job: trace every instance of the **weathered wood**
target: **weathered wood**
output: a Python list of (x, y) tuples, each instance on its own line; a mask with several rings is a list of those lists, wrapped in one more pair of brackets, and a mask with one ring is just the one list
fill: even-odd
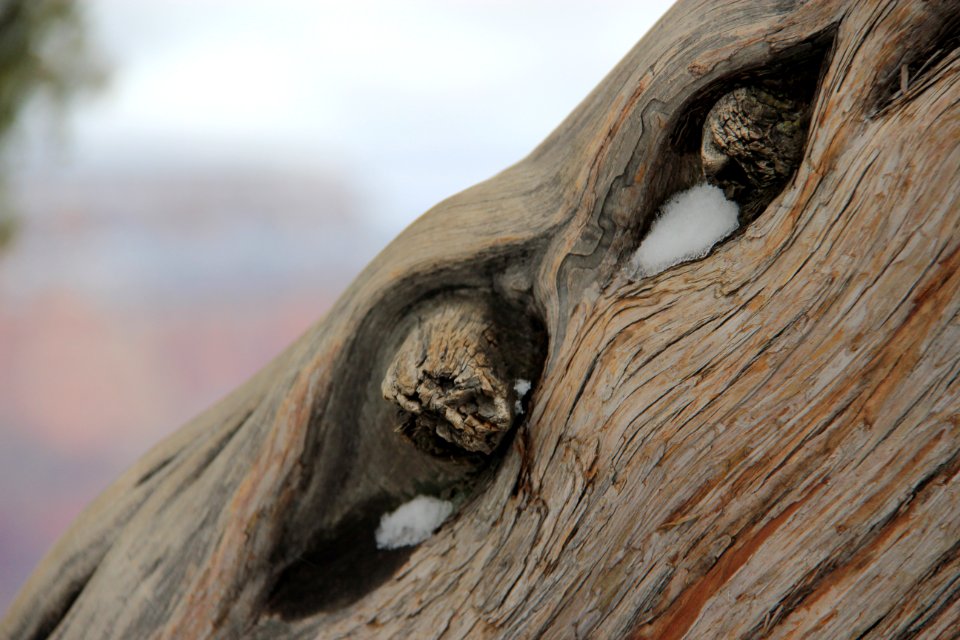
[[(960, 94), (959, 8), (952, 2), (893, 0), (692, 0), (679, 3), (540, 147), (521, 163), (435, 207), (405, 231), (367, 267), (326, 317), (254, 379), (148, 454), (82, 515), (37, 570), (0, 626), (3, 638), (355, 637), (954, 638), (960, 625)], [(700, 180), (703, 125), (716, 102), (741, 85), (792, 89), (794, 75), (809, 87), (809, 128), (796, 171), (773, 193), (753, 194), (746, 227), (704, 258), (637, 281), (627, 265), (662, 201)], [(383, 397), (383, 378), (424, 338), (409, 338), (420, 319), (435, 323), (432, 304), (452, 294), (504, 313), (452, 313), (431, 346), (462, 330), (450, 343), (498, 349), (478, 339), (470, 317), (498, 335), (514, 316), (525, 319), (542, 355), (525, 418), (495, 454), (465, 461), (426, 453), (396, 433), (396, 407)], [(461, 509), (433, 538), (413, 550), (378, 551), (372, 537), (381, 514), (418, 493), (460, 498)]]
[(389, 366), (381, 386), (384, 398), (400, 407), (400, 418), (397, 430), (425, 452), (440, 456), (474, 453), (492, 454), (523, 411), (521, 389), (538, 375), (543, 362), (537, 329), (520, 314), (514, 314), (503, 308), (495, 309), (489, 300), (454, 296), (431, 304), (404, 340)]

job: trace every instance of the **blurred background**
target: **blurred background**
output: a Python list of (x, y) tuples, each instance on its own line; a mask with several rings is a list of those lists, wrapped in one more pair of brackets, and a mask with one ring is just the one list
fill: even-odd
[(322, 315), (350, 279), (402, 228), (431, 205), (521, 159), (570, 112), (664, 12), (671, 2), (624, 0), (356, 0), (349, 2), (302, 0), (0, 0), (0, 525), (0, 612), (4, 612), (33, 567), (79, 511), (148, 448), (250, 376)]

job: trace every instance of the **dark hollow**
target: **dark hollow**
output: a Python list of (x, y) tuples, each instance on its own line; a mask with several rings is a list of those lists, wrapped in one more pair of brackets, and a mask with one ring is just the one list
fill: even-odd
[(375, 534), (382, 514), (398, 506), (385, 498), (378, 498), (363, 505), (350, 514), (332, 531), (313, 540), (306, 550), (280, 574), (268, 599), (267, 612), (278, 615), (287, 620), (301, 619), (321, 612), (328, 612), (353, 603), (389, 579), (407, 560), (415, 546), (393, 550), (381, 550), (376, 547)]

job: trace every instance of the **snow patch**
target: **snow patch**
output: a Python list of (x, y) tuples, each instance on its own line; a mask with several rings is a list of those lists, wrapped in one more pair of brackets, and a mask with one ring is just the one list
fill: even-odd
[(706, 183), (701, 183), (685, 191), (677, 193), (663, 206), (660, 214), (633, 256), (631, 263), (637, 277), (653, 276), (679, 263), (704, 257), (714, 245), (728, 236), (738, 228), (738, 207), (736, 203), (726, 199), (721, 189)]
[(453, 503), (433, 497), (420, 495), (405, 503), (394, 511), (383, 515), (375, 534), (377, 549), (393, 549), (420, 544), (431, 536), (453, 512)]
[(522, 415), (524, 412), (522, 401), (531, 388), (531, 381), (523, 379), (517, 379), (514, 385), (514, 389), (517, 394), (517, 399), (515, 402), (515, 411), (518, 415)]

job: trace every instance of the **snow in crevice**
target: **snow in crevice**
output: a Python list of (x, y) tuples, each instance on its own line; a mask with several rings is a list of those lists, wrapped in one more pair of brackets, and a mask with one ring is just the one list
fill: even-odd
[(376, 544), (378, 549), (393, 549), (417, 545), (428, 539), (447, 519), (453, 513), (454, 503), (433, 497), (420, 495), (403, 504), (394, 511), (384, 514), (375, 533)]
[(738, 207), (736, 203), (726, 199), (721, 189), (706, 183), (701, 183), (687, 190), (679, 192), (669, 199), (632, 257), (631, 266), (636, 278), (655, 275), (679, 263), (702, 258), (719, 242), (738, 229)]
[(517, 415), (521, 415), (524, 413), (523, 400), (529, 392), (532, 386), (530, 380), (521, 379), (515, 380), (514, 389), (517, 394), (517, 398), (515, 402), (514, 410)]

